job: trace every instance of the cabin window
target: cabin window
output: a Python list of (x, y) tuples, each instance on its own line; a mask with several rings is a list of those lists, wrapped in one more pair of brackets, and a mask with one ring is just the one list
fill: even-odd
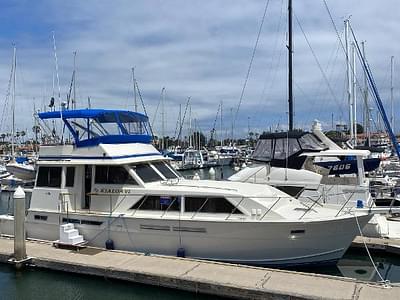
[(296, 138), (291, 138), (287, 140), (288, 148), (288, 155), (290, 156), (297, 153), (301, 150), (299, 143)]
[(149, 182), (160, 181), (164, 179), (148, 164), (139, 164), (137, 165), (131, 165), (132, 168), (145, 183)]
[(226, 213), (241, 214), (242, 212), (238, 209), (233, 206), (229, 201), (224, 198), (220, 197), (185, 197), (185, 211), (188, 212), (216, 213)]
[(104, 223), (100, 221), (86, 220), (81, 220), (81, 224), (88, 225), (92, 225), (99, 226)]
[(168, 209), (168, 211), (180, 211), (180, 197), (178, 196), (174, 196), (152, 195), (147, 195), (143, 197), (140, 200), (132, 206), (131, 209), (148, 210), (159, 210), (164, 211)]
[(34, 215), (34, 219), (36, 220), (47, 221), (48, 217), (49, 216), (41, 215)]
[(287, 140), (285, 139), (277, 139), (275, 143), (274, 159), (284, 159), (287, 157), (286, 146)]
[(75, 171), (75, 167), (67, 167), (66, 174), (66, 187), (73, 187), (74, 185), (74, 179)]
[(137, 183), (130, 175), (123, 166), (96, 166), (95, 177), (95, 183), (98, 184), (126, 184), (137, 185)]
[(39, 169), (38, 173), (36, 186), (39, 187), (54, 187), (59, 188), (61, 185), (61, 167), (46, 167), (40, 166)]
[(63, 223), (67, 223), (80, 224), (80, 220), (79, 219), (69, 218), (63, 218), (62, 221)]
[(252, 155), (252, 158), (257, 160), (266, 161), (270, 161), (272, 158), (272, 143), (270, 139), (260, 139), (257, 143), (256, 147)]
[(64, 223), (82, 224), (85, 225), (92, 225), (99, 226), (103, 224), (104, 223), (100, 221), (88, 220), (83, 220), (72, 218), (63, 218), (62, 221)]
[(166, 163), (161, 161), (162, 162), (156, 162), (152, 163), (165, 178), (169, 179), (173, 179), (178, 177), (170, 168)]
[(324, 144), (319, 141), (314, 135), (310, 134), (304, 134), (299, 140), (300, 145), (303, 150), (323, 150), (327, 148)]

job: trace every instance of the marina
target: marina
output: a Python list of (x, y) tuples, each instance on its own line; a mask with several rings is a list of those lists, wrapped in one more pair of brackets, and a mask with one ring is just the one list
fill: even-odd
[(317, 299), (398, 299), (400, 294), (400, 155), (395, 54), (400, 51), (395, 25), (397, 18), (393, 4), (365, 1), (362, 8), (328, 1), (295, 3), (291, 0), (257, 0), (242, 4), (227, 1), (203, 3), (177, 1), (152, 3), (103, 3), (71, 1), (68, 5), (47, 2), (43, 4), (8, 3), (3, 5), (7, 21), (1, 28), (0, 67), (5, 94), (0, 110), (0, 299)]

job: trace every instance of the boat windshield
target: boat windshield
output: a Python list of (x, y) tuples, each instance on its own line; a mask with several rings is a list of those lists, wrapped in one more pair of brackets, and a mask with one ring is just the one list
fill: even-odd
[(154, 167), (156, 167), (159, 172), (167, 179), (174, 179), (179, 177), (176, 173), (172, 171), (172, 167), (168, 164), (166, 162), (160, 161), (158, 162), (156, 162), (152, 163)]
[(136, 173), (145, 183), (164, 180), (153, 168), (150, 164), (146, 163), (147, 164), (134, 164), (129, 166), (136, 172)]
[(260, 139), (257, 144), (252, 156), (253, 159), (263, 161), (270, 161), (272, 158), (272, 140), (268, 139)]
[(299, 138), (299, 142), (302, 149), (305, 150), (316, 150), (321, 151), (327, 148), (324, 144), (317, 139), (314, 135), (310, 134), (305, 134)]

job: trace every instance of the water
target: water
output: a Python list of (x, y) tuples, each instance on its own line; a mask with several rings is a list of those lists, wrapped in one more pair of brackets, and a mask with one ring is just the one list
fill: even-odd
[[(137, 300), (150, 299), (222, 299), (214, 296), (200, 295), (167, 289), (96, 277), (44, 270), (35, 268), (29, 268), (22, 271), (17, 271), (11, 266), (4, 264), (0, 264), (0, 299), (56, 299), (60, 300), (67, 299), (111, 299), (115, 300), (124, 299), (133, 299)], [(297, 268), (296, 270), (306, 272), (356, 278), (362, 280), (377, 282), (381, 281), (364, 250), (349, 250), (336, 266), (322, 267)], [(400, 257), (392, 255), (373, 253), (373, 258), (381, 275), (386, 280), (393, 282), (400, 282)], [(13, 202), (10, 193), (2, 192), (0, 202), (0, 213), (13, 212)], [(191, 176), (198, 173), (201, 178), (209, 179), (208, 169), (182, 171), (183, 176)], [(236, 172), (229, 167), (223, 167), (224, 179)], [(220, 179), (220, 168), (216, 168), (216, 178)]]
[[(12, 266), (4, 264), (0, 264), (0, 299), (36, 300), (37, 299), (43, 300), (50, 299), (64, 300), (77, 299), (115, 300), (124, 299), (144, 300), (157, 299), (172, 299), (177, 300), (182, 299), (196, 299), (201, 300), (210, 299), (210, 296), (194, 294), (187, 292), (183, 292), (165, 288), (161, 288), (96, 277), (72, 274), (45, 270), (33, 268), (28, 268), (21, 271), (16, 271)], [(223, 299), (214, 296), (213, 299)]]
[[(375, 270), (369, 258), (365, 249), (349, 249), (339, 261), (336, 266), (310, 267), (297, 268), (298, 271), (337, 276), (354, 278), (367, 281), (376, 282), (381, 281), (381, 278)], [(398, 256), (384, 253), (374, 252), (372, 256), (378, 270), (384, 280), (388, 280), (393, 283), (400, 283), (400, 257)]]

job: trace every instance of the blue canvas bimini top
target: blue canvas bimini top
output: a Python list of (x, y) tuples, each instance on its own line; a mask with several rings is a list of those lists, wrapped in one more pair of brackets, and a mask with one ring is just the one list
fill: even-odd
[(143, 114), (135, 112), (124, 110), (118, 110), (96, 109), (79, 109), (77, 110), (73, 110), (55, 111), (39, 113), (39, 117), (42, 119), (61, 119), (59, 118), (67, 119), (90, 118), (96, 118), (102, 123), (111, 123), (116, 122), (115, 117), (117, 114), (121, 122), (134, 122), (141, 121), (148, 122), (148, 117)]
[(61, 119), (74, 137), (75, 143), (77, 147), (90, 146), (94, 146), (103, 143), (107, 144), (130, 143), (150, 143), (152, 138), (148, 130), (148, 117), (140, 113), (124, 110), (90, 109), (79, 109), (77, 110), (71, 110), (55, 111), (39, 113), (39, 118), (43, 120), (50, 119)]

